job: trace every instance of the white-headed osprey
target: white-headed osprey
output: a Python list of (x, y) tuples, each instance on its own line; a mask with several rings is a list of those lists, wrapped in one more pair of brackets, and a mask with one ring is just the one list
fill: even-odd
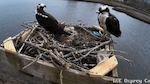
[(117, 37), (120, 37), (121, 36), (120, 25), (118, 20), (115, 16), (110, 13), (109, 8), (107, 5), (102, 5), (99, 9), (98, 13), (97, 11), (98, 15), (98, 21), (100, 25), (104, 30), (104, 33), (109, 34), (111, 33), (112, 34)]
[(63, 26), (60, 24), (58, 22), (53, 16), (48, 13), (44, 11), (44, 8), (47, 6), (45, 4), (41, 3), (42, 4), (38, 4), (37, 7), (36, 14), (36, 18), (39, 24), (48, 31), (49, 31), (54, 34), (65, 34), (70, 35), (70, 34), (64, 31), (64, 26)]

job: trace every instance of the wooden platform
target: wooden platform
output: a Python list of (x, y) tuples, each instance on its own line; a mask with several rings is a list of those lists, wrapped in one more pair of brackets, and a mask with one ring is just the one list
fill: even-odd
[[(17, 53), (17, 55), (15, 55), (16, 54), (16, 49), (15, 50), (14, 44), (17, 37), (16, 35), (14, 38), (15, 40), (12, 40), (12, 38), (10, 37), (3, 42), (4, 46), (5, 47), (0, 47), (0, 53), (2, 53), (5, 55), (1, 55), (0, 58), (3, 62), (8, 64), (9, 65), (13, 66), (26, 73), (42, 78), (48, 80), (52, 81), (50, 82), (60, 83), (60, 69), (56, 68), (53, 64), (46, 61), (44, 61), (40, 59), (38, 60), (27, 68), (23, 69), (24, 67), (25, 66), (29, 64), (34, 61), (35, 58), (31, 56), (19, 53)], [(91, 71), (95, 73), (90, 73), (78, 70), (72, 68), (68, 68), (64, 70), (63, 71), (62, 76), (63, 74), (63, 83), (66, 84), (78, 84), (76, 83), (83, 84), (113, 84), (113, 78), (114, 80), (117, 76), (117, 69), (116, 67), (118, 64), (117, 60), (115, 56), (112, 56), (112, 57), (103, 62), (90, 70)], [(32, 30), (27, 30), (20, 33), (19, 32), (18, 36), (21, 35), (21, 39), (18, 40), (24, 41), (28, 36), (27, 36), (31, 31)], [(105, 45), (105, 49), (108, 50), (113, 50), (113, 44), (107, 44), (109, 45)], [(106, 76), (105, 75), (112, 70), (112, 75)], [(14, 43), (12, 42), (14, 41)], [(11, 53), (15, 53), (13, 54)]]
[(16, 54), (16, 49), (15, 48), (11, 37), (7, 38), (7, 39), (3, 41), (4, 47), (5, 50), (14, 54)]
[(91, 71), (95, 73), (89, 73), (90, 77), (100, 77), (101, 78), (109, 72), (115, 68), (118, 64), (118, 62), (115, 56), (112, 56), (112, 57), (103, 62), (90, 70)]
[[(105, 76), (102, 78), (90, 77), (85, 73), (84, 72), (72, 69), (69, 68), (69, 69), (64, 70), (62, 74), (63, 76), (63, 84), (113, 84), (113, 79), (117, 79), (115, 77)], [(42, 78), (46, 80), (48, 80), (52, 82), (60, 84), (60, 80), (59, 78), (60, 74), (60, 70), (54, 66), (54, 65), (50, 63), (44, 62), (41, 60), (39, 60), (32, 65), (24, 70), (23, 71), (24, 72), (32, 75), (38, 77)], [(18, 69), (22, 71), (22, 69), (23, 67), (32, 62), (34, 58), (22, 54), (16, 55), (13, 54), (5, 51), (6, 50), (1, 47), (0, 48), (0, 52), (2, 55), (1, 54), (0, 58), (2, 61), (3, 62), (11, 66), (13, 66)]]

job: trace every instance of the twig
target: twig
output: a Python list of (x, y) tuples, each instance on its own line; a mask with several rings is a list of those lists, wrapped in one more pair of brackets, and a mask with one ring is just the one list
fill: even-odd
[[(30, 36), (36, 28), (36, 26), (35, 26), (26, 38), (25, 41), (26, 42)], [(25, 43), (23, 43), (23, 44), (19, 50), (18, 53), (20, 53), (25, 45)]]
[(61, 67), (56, 63), (54, 61), (51, 56), (48, 55), (51, 60), (51, 61), (54, 65), (56, 67), (61, 69)]
[(55, 59), (64, 66), (65, 64), (66, 66), (66, 62), (60, 58), (55, 55), (52, 51), (53, 50), (49, 50), (39, 47), (32, 43), (27, 42), (23, 42), (25, 43), (35, 47), (36, 48), (40, 49), (41, 50), (47, 52)]
[(37, 57), (30, 63), (22, 68), (22, 70), (23, 70), (28, 67), (30, 66), (38, 60), (41, 56), (37, 55), (39, 56), (35, 56)]
[(60, 84), (63, 84), (63, 74), (62, 76), (63, 69), (61, 69), (60, 74)]
[(37, 49), (38, 54), (41, 54), (41, 58), (48, 63), (50, 62), (48, 61), (44, 58), (43, 53), (39, 52), (41, 51)]
[(89, 73), (95, 73), (93, 72), (88, 70), (81, 67), (74, 64), (72, 65), (75, 66), (79, 69), (87, 73), (91, 72)]
[(75, 59), (77, 59), (75, 55), (74, 54), (73, 52), (72, 54)]
[(76, 68), (87, 73), (90, 73), (88, 72), (92, 73), (94, 72), (88, 70), (90, 69), (84, 66), (81, 67), (80, 63), (79, 65), (73, 62), (68, 61), (70, 60), (65, 60), (68, 62)]
[[(91, 73), (93, 72), (89, 71), (89, 68), (86, 67), (79, 64), (76, 64), (75, 62), (65, 59), (64, 59), (67, 63), (74, 66), (80, 70), (87, 72), (91, 72)], [(63, 58), (63, 53), (62, 56)], [(82, 67), (81, 68), (81, 66), (82, 66)]]
[(54, 51), (59, 58), (60, 56), (60, 54), (56, 48), (55, 47)]
[(131, 62), (132, 63), (133, 62), (135, 62), (124, 57), (119, 55), (115, 55), (117, 58), (122, 59), (128, 62), (132, 68)]
[(87, 56), (94, 50), (100, 47), (109, 43), (110, 43), (110, 39), (109, 41), (106, 41), (97, 46), (96, 46), (93, 48), (86, 54), (79, 58), (73, 61), (76, 61), (81, 60), (81, 59), (86, 57)]
[(100, 38), (93, 34), (89, 31), (83, 27), (82, 26), (81, 24), (80, 28), (81, 28), (87, 32), (91, 35), (95, 37), (96, 38), (100, 39)]
[[(109, 59), (110, 54), (111, 56), (111, 51), (110, 53), (106, 54), (108, 53), (98, 53), (97, 55), (98, 61), (99, 59), (98, 64), (99, 64), (107, 60), (108, 59)], [(103, 59), (100, 58), (100, 55), (103, 56)]]
[(73, 51), (75, 49), (69, 48), (63, 48), (57, 45), (47, 45), (52, 48), (56, 48), (61, 51)]
[[(42, 56), (45, 61), (48, 62), (50, 61), (48, 61), (43, 57), (49, 58), (51, 63), (53, 63), (54, 66), (61, 69), (61, 67), (53, 61), (52, 57), (48, 55), (47, 55), (44, 53), (41, 54), (44, 56)], [(41, 53), (40, 50), (37, 49), (38, 53)]]
[(29, 22), (25, 22), (28, 23), (36, 23), (38, 21), (27, 21)]
[(29, 23), (36, 23), (38, 21), (27, 21), (29, 22), (24, 22), (22, 23), (28, 26), (32, 27), (34, 26)]
[(64, 58), (69, 56), (72, 55), (73, 52), (71, 52), (67, 54), (63, 56), (62, 57)]
[(73, 54), (74, 52), (76, 54), (85, 52), (91, 50), (93, 48), (86, 48), (88, 49), (77, 50), (69, 53), (63, 56), (63, 57), (67, 57)]
[(20, 25), (23, 27), (28, 29), (33, 28), (28, 26), (23, 25)]
[(42, 33), (38, 32), (39, 35), (43, 38), (46, 43), (49, 41), (44, 37)]
[(128, 53), (123, 51), (117, 50), (107, 50), (109, 51), (103, 50), (105, 51), (94, 51), (90, 53), (92, 53), (105, 52), (117, 52), (125, 54), (129, 54)]

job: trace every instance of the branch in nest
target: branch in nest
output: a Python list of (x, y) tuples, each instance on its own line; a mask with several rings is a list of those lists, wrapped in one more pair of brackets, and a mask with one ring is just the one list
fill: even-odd
[(38, 32), (39, 35), (43, 38), (46, 43), (48, 42), (47, 38), (44, 37), (42, 33)]
[(86, 48), (88, 49), (76, 50), (65, 55), (62, 57), (67, 57), (73, 54), (74, 52), (76, 54), (86, 52), (92, 49), (90, 48)]
[[(25, 42), (27, 41), (33, 32), (36, 28), (36, 25), (28, 35), (25, 40)], [(20, 53), (25, 45), (25, 44), (24, 42), (23, 44), (19, 50), (18, 53)]]
[(78, 26), (87, 32), (94, 37), (99, 39), (101, 39), (89, 31), (81, 25)]
[(21, 25), (23, 27), (28, 29), (33, 27), (24, 26), (26, 25)]
[(47, 45), (52, 48), (56, 48), (61, 51), (74, 51), (72, 49), (68, 48), (62, 48), (57, 45)]
[(109, 51), (103, 50), (105, 51), (94, 51), (90, 53), (92, 53), (105, 52), (117, 52), (125, 54), (129, 54), (128, 53), (123, 51), (117, 50), (107, 50)]
[(86, 54), (79, 58), (73, 61), (77, 61), (82, 59), (83, 58), (87, 57), (91, 52), (100, 47), (109, 43), (110, 43), (110, 39), (109, 41), (106, 41), (97, 46), (96, 46), (93, 48)]
[(34, 26), (30, 24), (32, 23), (36, 23), (38, 21), (27, 21), (29, 22), (24, 22), (22, 23), (28, 26), (32, 27)]
[(63, 70), (61, 68), (60, 75), (60, 84), (63, 84), (63, 75), (62, 74)]
[(132, 68), (131, 62), (132, 63), (133, 62), (135, 62), (124, 57), (119, 55), (115, 55), (117, 58), (122, 59), (128, 62)]
[(22, 70), (23, 70), (28, 67), (30, 66), (38, 60), (41, 56), (41, 54), (37, 56), (36, 57), (31, 63), (30, 63), (22, 68)]

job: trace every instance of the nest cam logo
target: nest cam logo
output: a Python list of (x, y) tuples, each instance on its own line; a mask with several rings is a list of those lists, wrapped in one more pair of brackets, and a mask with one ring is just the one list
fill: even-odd
[(122, 78), (115, 78), (117, 79), (113, 79), (113, 83), (122, 83)]

